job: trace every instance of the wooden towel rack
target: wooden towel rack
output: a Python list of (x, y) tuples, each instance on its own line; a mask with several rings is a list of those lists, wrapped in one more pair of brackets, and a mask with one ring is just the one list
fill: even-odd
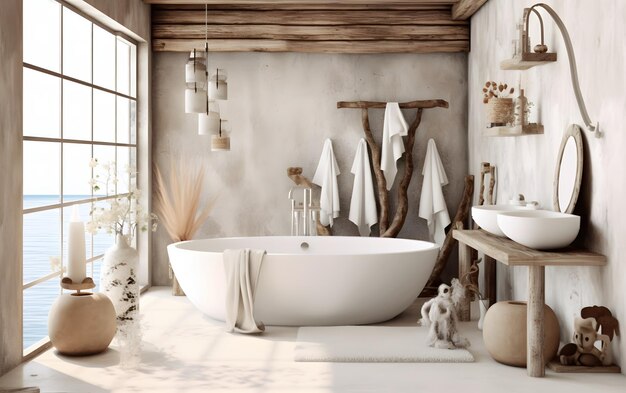
[(391, 225), (389, 222), (390, 218), (389, 209), (389, 191), (387, 191), (387, 181), (380, 166), (381, 154), (381, 148), (374, 139), (370, 126), (369, 117), (369, 109), (382, 109), (386, 107), (387, 102), (355, 101), (349, 102), (343, 101), (337, 102), (337, 108), (362, 109), (362, 123), (365, 136), (370, 151), (371, 161), (376, 179), (379, 203), (379, 227), (380, 237), (397, 237), (404, 224), (408, 210), (408, 200), (407, 193), (413, 170), (413, 150), (416, 132), (421, 121), (423, 109), (440, 108), (449, 108), (448, 102), (440, 99), (421, 100), (399, 103), (401, 109), (417, 109), (417, 115), (409, 127), (407, 138), (403, 138), (405, 150), (404, 157), (405, 164), (404, 172), (397, 191), (398, 195), (398, 203)]

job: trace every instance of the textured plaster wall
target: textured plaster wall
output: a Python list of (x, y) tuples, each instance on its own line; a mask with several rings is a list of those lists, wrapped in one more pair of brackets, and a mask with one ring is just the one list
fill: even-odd
[[(626, 224), (623, 201), (626, 190), (624, 171), (626, 167), (626, 135), (624, 128), (626, 117), (626, 29), (623, 22), (626, 18), (626, 3), (620, 0), (576, 1), (553, 0), (545, 2), (556, 10), (568, 28), (577, 58), (581, 89), (592, 120), (598, 121), (604, 135), (602, 139), (595, 139), (592, 134), (584, 133), (585, 162), (582, 191), (575, 213), (582, 216), (582, 229), (577, 242), (608, 257), (608, 266), (603, 268), (546, 268), (546, 301), (556, 311), (561, 323), (562, 341), (570, 341), (573, 319), (584, 306), (598, 304), (608, 306), (622, 323), (626, 323), (626, 298), (623, 293), (626, 282)], [(544, 13), (547, 46), (558, 53), (558, 62), (524, 71), (503, 71), (499, 69), (500, 61), (512, 56), (512, 42), (516, 33), (515, 25), (522, 16), (523, 8), (532, 5), (533, 1), (516, 1), (514, 7), (507, 0), (491, 0), (472, 17), (472, 50), (469, 56), (469, 169), (476, 175), (483, 160), (498, 166), (498, 202), (506, 202), (513, 194), (524, 193), (527, 199), (537, 200), (545, 207), (551, 208), (553, 176), (559, 144), (566, 127), (572, 123), (583, 125), (572, 89), (565, 48), (558, 30), (548, 15)], [(481, 136), (485, 121), (480, 89), (487, 80), (504, 81), (515, 84), (521, 79), (529, 100), (536, 104), (533, 116), (545, 125), (545, 135), (514, 138), (486, 138)], [(527, 294), (527, 273), (525, 268), (506, 269), (499, 265), (499, 298), (525, 299)], [(626, 357), (626, 342), (618, 338), (613, 345), (620, 361)], [(531, 37), (536, 40), (540, 35), (531, 32)]]
[[(275, 235), (290, 234), (290, 208), (286, 195), (293, 184), (286, 176), (286, 167), (301, 166), (310, 179), (314, 174), (325, 138), (331, 138), (341, 173), (339, 179), (341, 214), (333, 229), (337, 235), (357, 235), (357, 228), (347, 220), (353, 180), (350, 170), (358, 142), (363, 135), (360, 110), (336, 108), (336, 102), (342, 100), (406, 101), (417, 99), (441, 98), (449, 101), (450, 109), (425, 109), (415, 148), (415, 170), (409, 191), (410, 205), (406, 224), (399, 237), (427, 239), (426, 223), (418, 217), (418, 203), (422, 180), (421, 172), (428, 138), (435, 138), (451, 183), (444, 190), (451, 216), (455, 213), (462, 191), (463, 179), (467, 172), (467, 65), (467, 54), (387, 55), (266, 54), (262, 53), (212, 54), (210, 62), (228, 70), (229, 100), (219, 105), (232, 127), (231, 152), (210, 152), (210, 137), (197, 135), (197, 116), (184, 113), (184, 66), (187, 55), (179, 53), (155, 53), (153, 65), (153, 128), (154, 132), (153, 161), (163, 168), (173, 159), (181, 159), (207, 167), (205, 198), (218, 197), (212, 216), (196, 237)], [(166, 245), (170, 241), (161, 227), (153, 240), (153, 284), (168, 284)], [(382, 135), (382, 110), (372, 110), (372, 126), (378, 138)], [(415, 111), (406, 111), (405, 116), (409, 122), (413, 120)]]

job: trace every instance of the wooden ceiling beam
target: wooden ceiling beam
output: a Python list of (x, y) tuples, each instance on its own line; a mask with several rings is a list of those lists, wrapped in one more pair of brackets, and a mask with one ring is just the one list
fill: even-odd
[[(442, 10), (380, 10), (375, 12), (360, 10), (341, 10), (337, 11), (311, 10), (300, 10), (296, 12), (287, 10), (264, 11), (252, 10), (208, 10), (208, 23), (220, 25), (259, 24), (288, 25), (405, 25), (468, 25), (466, 21), (452, 20), (449, 8)], [(176, 10), (155, 8), (152, 13), (152, 24), (200, 24), (205, 25), (205, 10)]]
[(367, 40), (464, 40), (469, 38), (469, 28), (465, 26), (392, 26), (370, 25), (336, 26), (287, 26), (265, 25), (210, 25), (206, 27), (202, 25), (154, 25), (152, 31), (153, 39), (163, 38), (168, 39), (203, 39), (206, 32), (211, 39), (266, 39), (310, 41)]
[[(294, 10), (303, 11), (307, 10), (334, 11), (348, 10), (357, 11), (370, 11), (393, 10), (407, 11), (428, 10), (440, 10), (450, 12), (452, 4), (391, 4), (387, 3), (369, 4), (333, 4), (332, 7), (324, 4), (281, 4), (280, 6), (270, 5), (264, 3), (255, 5), (247, 4), (214, 4), (208, 5), (209, 12), (217, 10), (237, 11), (263, 11)], [(151, 6), (153, 10), (200, 10), (204, 11), (205, 7), (203, 4), (180, 4), (176, 5), (168, 4), (156, 4)]]
[(466, 20), (470, 18), (478, 9), (484, 5), (488, 0), (461, 0), (452, 7), (452, 18), (456, 20)]
[(223, 0), (143, 0), (145, 4), (170, 5), (188, 4), (213, 5), (269, 5), (277, 8), (284, 5), (321, 6), (332, 8), (334, 6), (339, 4), (346, 5), (373, 5), (380, 6), (384, 3), (384, 6), (391, 5), (410, 5), (433, 4), (437, 5), (444, 4), (455, 4), (459, 0), (393, 0), (389, 1), (381, 0), (231, 0), (227, 1)]
[[(377, 53), (434, 53), (465, 52), (469, 51), (469, 40), (429, 41), (393, 41), (389, 40), (381, 41), (301, 41), (254, 39), (210, 39), (208, 43), (211, 52), (293, 52), (316, 53), (352, 53), (356, 54)], [(153, 51), (189, 52), (195, 49), (202, 49), (204, 45), (204, 39), (152, 39)]]

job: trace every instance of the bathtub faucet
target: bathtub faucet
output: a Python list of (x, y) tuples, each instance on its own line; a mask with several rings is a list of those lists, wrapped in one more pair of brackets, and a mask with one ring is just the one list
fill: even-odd
[[(315, 233), (315, 213), (320, 209), (312, 204), (312, 189), (308, 187), (297, 186), (290, 189), (288, 194), (288, 198), (291, 202), (291, 236), (310, 236)], [(301, 198), (296, 194), (299, 190), (301, 193)]]

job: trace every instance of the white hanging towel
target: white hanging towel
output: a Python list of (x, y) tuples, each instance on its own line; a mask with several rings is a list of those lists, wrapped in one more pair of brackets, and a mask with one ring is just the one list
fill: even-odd
[(358, 144), (357, 150), (351, 170), (354, 175), (354, 180), (350, 207), (349, 220), (358, 226), (360, 236), (369, 236), (371, 226), (377, 223), (378, 218), (369, 158), (366, 142), (362, 137)]
[(432, 138), (428, 142), (426, 157), (422, 173), (424, 177), (423, 182), (420, 200), (419, 211), (419, 216), (427, 221), (431, 240), (441, 246), (445, 239), (445, 229), (451, 222), (442, 190), (442, 186), (448, 185), (448, 180), (435, 143)]
[(266, 326), (261, 322), (256, 322), (254, 318), (254, 296), (263, 258), (265, 254), (265, 250), (235, 249), (228, 249), (223, 252), (223, 261), (226, 278), (226, 300), (225, 304), (226, 308), (226, 331), (231, 332), (235, 331), (241, 333), (259, 333), (264, 331)]
[(396, 161), (400, 158), (405, 150), (402, 136), (408, 135), (408, 125), (404, 118), (399, 106), (398, 102), (388, 102), (386, 106), (384, 118), (383, 136), (382, 141), (381, 168), (385, 175), (387, 190), (392, 188), (396, 176), (397, 170)]
[(312, 181), (321, 187), (320, 202), (320, 221), (323, 226), (332, 226), (335, 218), (339, 216), (340, 207), (339, 200), (339, 193), (337, 181), (337, 177), (340, 173), (333, 150), (331, 139), (326, 139), (324, 145), (318, 166)]

